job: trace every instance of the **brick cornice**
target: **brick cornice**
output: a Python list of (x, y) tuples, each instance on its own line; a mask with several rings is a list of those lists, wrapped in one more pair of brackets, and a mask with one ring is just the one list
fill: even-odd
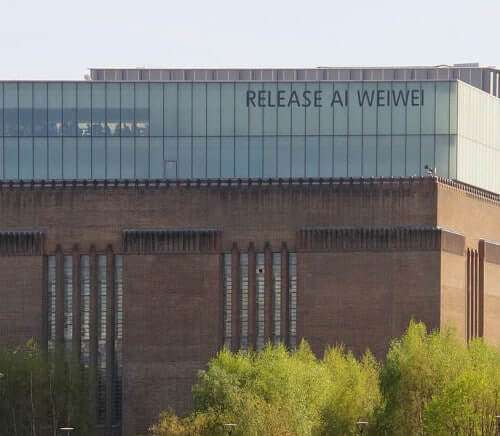
[(438, 227), (401, 226), (393, 227), (314, 227), (299, 229), (297, 233), (297, 251), (332, 251), (336, 252), (351, 251), (403, 251), (440, 250), (462, 255), (464, 250), (465, 240), (463, 236)]
[(444, 186), (447, 188), (456, 190), (464, 193), (469, 196), (482, 200), (498, 204), (500, 203), (500, 194), (477, 187), (466, 183), (455, 180), (440, 177), (436, 177), (437, 183)]
[(193, 253), (214, 252), (219, 251), (221, 231), (216, 229), (127, 229), (122, 232), (122, 243), (124, 253), (131, 254), (156, 254), (179, 253)]
[(464, 193), (475, 198), (492, 202), (496, 204), (500, 203), (500, 194), (477, 187), (460, 181), (434, 176), (415, 176), (413, 177), (375, 177), (343, 178), (244, 178), (222, 179), (180, 179), (176, 180), (164, 179), (132, 179), (120, 180), (116, 179), (62, 180), (0, 180), (0, 192), (22, 190), (32, 191), (45, 190), (97, 190), (118, 188), (123, 189), (142, 189), (189, 188), (237, 188), (260, 187), (325, 187), (348, 188), (360, 187), (373, 188), (382, 186), (391, 187), (410, 187), (416, 185), (428, 184), (441, 185)]
[(490, 263), (496, 264), (500, 265), (500, 242), (484, 240), (479, 241), (480, 250), (483, 254), (485, 262)]
[(123, 188), (164, 188), (187, 187), (241, 187), (278, 186), (282, 187), (293, 186), (373, 186), (378, 185), (409, 186), (415, 184), (428, 183), (433, 179), (429, 177), (362, 177), (358, 178), (244, 178), (222, 179), (180, 179), (176, 180), (162, 179), (136, 179), (120, 180), (116, 179), (92, 180), (0, 180), (0, 190), (20, 189), (29, 190), (52, 189), (70, 189)]
[(6, 231), (0, 231), (0, 256), (34, 256), (43, 254), (44, 235), (41, 231), (31, 230), (10, 230)]

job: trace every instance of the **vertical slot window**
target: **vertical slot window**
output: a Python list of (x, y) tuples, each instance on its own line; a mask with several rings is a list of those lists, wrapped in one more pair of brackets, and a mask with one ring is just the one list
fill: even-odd
[(121, 422), (122, 411), (121, 407), (122, 401), (122, 370), (123, 366), (122, 353), (123, 327), (123, 256), (117, 255), (115, 258), (114, 290), (115, 288), (115, 309), (114, 313), (115, 319), (115, 341), (114, 345), (115, 357), (114, 383), (113, 418), (113, 423), (115, 424)]
[(64, 256), (63, 278), (64, 294), (64, 348), (66, 353), (70, 353), (72, 349), (73, 327), (73, 306), (72, 302), (73, 296), (73, 261), (72, 256)]
[(281, 292), (282, 288), (281, 279), (281, 253), (273, 253), (272, 258), (272, 275), (273, 305), (273, 343), (278, 344), (281, 340)]
[(241, 312), (240, 316), (241, 322), (241, 340), (240, 344), (242, 349), (245, 350), (248, 348), (248, 302), (248, 292), (249, 288), (248, 277), (248, 254), (243, 252), (240, 256), (240, 279), (241, 301)]
[(106, 409), (106, 369), (107, 365), (106, 352), (106, 331), (107, 309), (106, 299), (107, 295), (107, 259), (105, 255), (98, 255), (98, 300), (97, 304), (98, 312), (97, 322), (98, 338), (98, 351), (97, 362), (98, 366), (97, 385), (97, 421), (99, 425), (105, 423)]
[(289, 253), (289, 344), (292, 349), (296, 347), (297, 343), (296, 320), (297, 322), (297, 262), (296, 253)]
[(232, 333), (232, 316), (231, 312), (232, 302), (232, 264), (231, 253), (226, 253), (228, 254), (224, 254), (224, 271), (223, 275), (224, 291), (224, 342), (225, 346), (229, 348), (231, 347)]
[(264, 278), (265, 277), (264, 270), (264, 253), (257, 253), (256, 258), (256, 288), (257, 310), (257, 343), (256, 341), (257, 350), (261, 350), (263, 348), (265, 340), (265, 332), (264, 328), (265, 320), (265, 311), (264, 307), (265, 301), (264, 293), (265, 295)]
[(84, 367), (88, 367), (90, 362), (90, 288), (90, 260), (88, 255), (83, 255), (80, 260), (80, 278), (81, 300), (80, 304), (81, 312), (81, 361)]
[(48, 351), (54, 351), (55, 345), (56, 323), (56, 260), (55, 256), (48, 256), (48, 297), (47, 301), (48, 305), (47, 309), (48, 313), (47, 315), (48, 325)]

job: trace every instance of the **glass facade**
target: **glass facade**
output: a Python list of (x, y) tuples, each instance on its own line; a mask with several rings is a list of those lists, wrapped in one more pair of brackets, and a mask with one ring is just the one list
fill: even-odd
[(0, 179), (147, 179), (309, 177), (407, 176), (422, 175), (425, 164), (436, 169), (439, 175), (456, 177), (457, 109), (457, 81), (365, 82), (322, 81), (318, 82), (6, 82), (0, 83)]
[(459, 92), (458, 113), (458, 124), (457, 179), (476, 186), (498, 193), (500, 192), (500, 180), (498, 176), (500, 168), (500, 99), (487, 94), (472, 86), (459, 82), (458, 87)]

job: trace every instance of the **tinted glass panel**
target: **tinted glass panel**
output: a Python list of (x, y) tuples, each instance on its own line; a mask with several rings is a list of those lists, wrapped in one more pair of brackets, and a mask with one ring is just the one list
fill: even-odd
[(33, 136), (33, 87), (31, 83), (19, 83), (19, 136)]

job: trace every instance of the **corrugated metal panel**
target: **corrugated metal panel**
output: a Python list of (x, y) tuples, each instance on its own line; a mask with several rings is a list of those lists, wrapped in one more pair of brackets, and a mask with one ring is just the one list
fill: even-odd
[(473, 86), (498, 97), (500, 93), (499, 86), (499, 71), (491, 67), (480, 67), (475, 64), (464, 64), (464, 65), (428, 67), (379, 67), (367, 68), (363, 67), (349, 68), (332, 67), (287, 69), (258, 68), (230, 69), (205, 68), (197, 69), (192, 68), (184, 69), (149, 69), (145, 68), (127, 69), (118, 68), (114, 69), (91, 69), (90, 76), (92, 81), (202, 81), (344, 81), (365, 81), (384, 80), (388, 81), (439, 80), (450, 80), (459, 79)]

